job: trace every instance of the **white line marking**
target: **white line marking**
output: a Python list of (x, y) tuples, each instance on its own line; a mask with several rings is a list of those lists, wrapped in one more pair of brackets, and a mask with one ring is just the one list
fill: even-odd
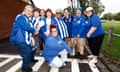
[(40, 58), (36, 57), (35, 58), (39, 60), (32, 68), (34, 72), (35, 70), (35, 72), (39, 70), (39, 69), (42, 65), (44, 62), (45, 61), (43, 57), (38, 57)]
[(59, 72), (59, 68), (55, 67), (51, 67), (49, 72)]
[(23, 61), (19, 61), (19, 62), (6, 71), (7, 72), (16, 72), (20, 67), (21, 69), (22, 62)]
[(15, 59), (16, 58), (9, 58), (1, 62), (0, 63), (0, 67), (1, 67), (11, 61)]
[(77, 59), (75, 59), (71, 62), (72, 66), (71, 70), (72, 69), (71, 71), (74, 72), (80, 72), (78, 63)]
[(4, 54), (0, 54), (0, 58), (7, 58), (10, 57), (8, 58), (14, 57), (12, 58), (17, 58), (21, 59), (21, 56), (19, 55), (12, 55)]
[(78, 59), (78, 63), (88, 63), (88, 60), (86, 59), (82, 60)]
[[(71, 62), (72, 67), (71, 68), (72, 72), (80, 72), (78, 63), (87, 63), (92, 71), (93, 72), (100, 72), (98, 68), (97, 68), (95, 64), (92, 64), (87, 61), (89, 60), (82, 60), (69, 58), (68, 57), (67, 62)], [(0, 58), (9, 58), (1, 62), (0, 63), (0, 67), (1, 67), (11, 61), (16, 58), (21, 59), (22, 59), (20, 55), (12, 55), (4, 54), (0, 54)], [(40, 67), (41, 67), (45, 60), (44, 61), (44, 57), (42, 57), (38, 56), (34, 58), (39, 59), (39, 61), (32, 67), (33, 69), (33, 71), (38, 71)], [(21, 67), (22, 63), (22, 61), (21, 61), (15, 65), (6, 72), (14, 72)]]
[(100, 72), (94, 63), (88, 63), (89, 67), (91, 68), (92, 72)]

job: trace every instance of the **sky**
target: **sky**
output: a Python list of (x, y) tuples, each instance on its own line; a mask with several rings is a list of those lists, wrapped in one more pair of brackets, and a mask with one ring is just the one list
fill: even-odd
[[(62, 8), (63, 9), (67, 7), (68, 6), (67, 1), (68, 0), (33, 0), (36, 6), (40, 8), (47, 9), (45, 8), (50, 8), (54, 11), (52, 12), (55, 12), (55, 9), (58, 8)], [(107, 12), (115, 13), (120, 12), (120, 5), (119, 0), (100, 0), (103, 4), (105, 7), (105, 11), (102, 13), (109, 13)]]
[(63, 9), (67, 7), (68, 6), (67, 1), (68, 0), (33, 0), (36, 6), (42, 9), (43, 8), (44, 9), (51, 8), (54, 13), (56, 9), (59, 8)]
[(105, 12), (103, 13), (109, 13), (107, 12), (115, 13), (120, 12), (120, 1), (119, 3), (120, 0), (101, 0), (101, 1), (105, 7)]

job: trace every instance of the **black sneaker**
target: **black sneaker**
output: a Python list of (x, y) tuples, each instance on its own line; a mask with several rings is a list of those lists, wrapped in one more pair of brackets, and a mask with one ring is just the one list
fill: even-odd
[(28, 67), (30, 68), (22, 68), (22, 72), (32, 72), (32, 68)]

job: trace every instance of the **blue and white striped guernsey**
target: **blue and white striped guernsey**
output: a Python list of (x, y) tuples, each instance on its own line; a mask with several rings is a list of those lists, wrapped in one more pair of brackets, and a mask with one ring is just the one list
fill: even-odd
[(68, 34), (67, 27), (63, 20), (62, 19), (61, 17), (58, 21), (58, 18), (55, 17), (56, 23), (58, 29), (58, 33), (62, 39), (68, 37), (69, 35)]

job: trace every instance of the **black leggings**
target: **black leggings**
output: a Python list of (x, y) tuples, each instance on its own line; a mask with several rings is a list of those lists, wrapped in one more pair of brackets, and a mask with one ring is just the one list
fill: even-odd
[(93, 38), (88, 38), (87, 41), (88, 39), (88, 44), (90, 48), (93, 55), (99, 56), (101, 46), (104, 38), (104, 34), (97, 36)]

